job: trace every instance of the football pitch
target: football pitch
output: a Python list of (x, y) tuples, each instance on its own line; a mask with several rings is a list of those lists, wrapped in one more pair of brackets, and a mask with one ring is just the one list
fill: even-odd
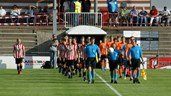
[[(164, 69), (162, 70), (146, 70), (147, 72), (147, 79), (149, 80), (143, 80), (141, 76), (140, 78), (141, 84), (133, 84), (131, 80), (130, 82), (128, 77), (126, 80), (118, 78), (118, 84), (111, 84), (110, 82), (109, 73), (108, 69), (107, 71), (96, 70), (97, 75), (96, 76), (95, 80), (95, 84), (89, 84), (86, 82), (82, 80), (84, 79), (77, 76), (75, 76), (71, 79), (68, 78), (58, 73), (58, 70), (54, 69), (41, 69), (39, 70), (33, 69), (31, 70), (23, 70), (23, 74), (22, 75), (18, 75), (16, 74), (16, 70), (0, 70), (0, 96), (171, 96), (171, 70)], [(98, 77), (103, 77), (101, 78)]]

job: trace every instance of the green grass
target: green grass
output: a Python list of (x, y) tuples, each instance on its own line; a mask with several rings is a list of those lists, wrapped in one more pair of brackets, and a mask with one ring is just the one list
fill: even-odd
[[(22, 75), (18, 75), (16, 74), (16, 70), (0, 70), (0, 96), (118, 96), (96, 76), (95, 84), (88, 84), (82, 80), (82, 78), (77, 77), (79, 76), (74, 76), (74, 78), (70, 79), (58, 73), (57, 70), (23, 70), (23, 74)], [(118, 78), (118, 84), (109, 84), (118, 91), (124, 96), (171, 96), (171, 70), (167, 70), (163, 69), (165, 70), (147, 70), (148, 80), (146, 81), (141, 78), (143, 77), (140, 77), (141, 84), (132, 84), (132, 82), (128, 80), (129, 78), (125, 80)], [(109, 73), (109, 71), (106, 71), (96, 70), (97, 73), (107, 81), (110, 82)]]

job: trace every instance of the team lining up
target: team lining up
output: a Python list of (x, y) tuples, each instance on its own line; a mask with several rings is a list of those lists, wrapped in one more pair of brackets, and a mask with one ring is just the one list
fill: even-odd
[[(117, 79), (118, 77), (122, 78), (122, 74), (124, 74), (124, 78), (125, 80), (128, 75), (130, 77), (130, 81), (134, 80), (133, 81), (133, 83), (137, 83), (139, 84), (140, 82), (138, 78), (140, 74), (140, 63), (144, 63), (143, 57), (142, 56), (142, 52), (141, 47), (137, 45), (136, 40), (133, 36), (126, 40), (126, 38), (124, 37), (117, 36), (117, 38), (113, 38), (113, 36), (111, 36), (109, 41), (108, 42), (106, 37), (104, 37), (102, 42), (100, 42), (99, 46), (95, 44), (95, 38), (93, 37), (88, 37), (85, 41), (85, 37), (82, 37), (79, 44), (77, 42), (77, 38), (74, 37), (74, 38), (66, 36), (65, 37), (61, 39), (59, 44), (54, 44), (56, 43), (56, 39), (52, 40), (51, 47), (54, 46), (58, 52), (58, 64), (59, 72), (66, 76), (68, 76), (68, 78), (71, 78), (78, 73), (79, 77), (83, 76), (85, 82), (86, 79), (90, 84), (95, 82), (95, 73), (96, 63), (100, 64), (103, 71), (106, 70), (106, 59), (108, 59), (109, 63), (110, 73), (111, 79), (111, 83), (117, 83)], [(25, 50), (24, 46), (21, 42), (21, 39), (18, 38), (13, 50), (14, 56), (15, 57), (17, 66), (18, 74), (22, 74), (22, 66), (23, 60), (25, 56)], [(81, 69), (83, 69), (82, 73)], [(54, 63), (54, 60), (53, 62), (50, 63)], [(53, 67), (55, 67), (54, 64)], [(119, 77), (118, 75), (119, 72)]]

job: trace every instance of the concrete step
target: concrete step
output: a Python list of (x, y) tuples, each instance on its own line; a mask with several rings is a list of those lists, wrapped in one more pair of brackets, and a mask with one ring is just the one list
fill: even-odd
[[(1, 51), (0, 52), (3, 51), (8, 53), (12, 53), (10, 52), (13, 51), (13, 47), (1, 47), (0, 49)], [(28, 50), (37, 51), (37, 49), (33, 47), (25, 47), (25, 51), (30, 51)]]
[(34, 33), (34, 30), (32, 29), (0, 29), (0, 33)]
[[(13, 52), (11, 51), (0, 51), (0, 55), (5, 55), (3, 56), (8, 55), (9, 55), (13, 56)], [(31, 50), (30, 52), (26, 51), (26, 55), (28, 54), (32, 55), (30, 54), (33, 54), (32, 52), (36, 52), (38, 51), (36, 50), (33, 51), (33, 49), (31, 53)]]
[(160, 46), (165, 45), (171, 45), (171, 41), (160, 41), (159, 44)]
[(171, 34), (171, 31), (169, 30), (167, 31), (165, 31), (159, 32), (159, 36), (161, 34)]
[(36, 35), (36, 33), (15, 33), (9, 32), (7, 33), (3, 32), (5, 33), (0, 33), (0, 35)]
[[(37, 38), (33, 37), (20, 37), (21, 40), (33, 40), (37, 41)], [(0, 40), (16, 40), (18, 38), (14, 37), (1, 37)]]
[[(16, 43), (14, 42), (10, 42), (6, 43), (2, 43), (1, 42), (0, 47), (10, 47), (14, 45)], [(37, 42), (33, 42), (27, 43), (23, 42), (24, 46), (27, 46), (32, 47), (37, 46)]]
[[(14, 40), (0, 40), (0, 43), (12, 43), (10, 42), (14, 43), (17, 41)], [(23, 43), (35, 43), (37, 41), (35, 40), (22, 40)]]
[(160, 36), (159, 41), (171, 41), (171, 38), (167, 37), (161, 37)]
[(164, 33), (166, 34), (162, 33), (164, 34), (159, 34), (160, 39), (161, 38), (166, 37), (169, 37), (167, 38), (171, 37), (171, 34)]
[[(3, 48), (5, 49), (1, 48), (0, 47), (1, 52), (0, 50), (0, 54), (5, 54), (5, 53), (9, 54), (13, 53), (13, 48)], [(32, 48), (26, 47), (25, 49), (26, 53), (37, 52), (39, 50), (36, 48)]]
[(35, 33), (21, 33), (23, 34), (17, 33), (0, 33), (0, 38), (3, 37), (5, 38), (6, 37), (21, 38), (22, 36), (22, 38), (27, 37), (28, 38), (29, 37), (33, 37), (37, 38), (37, 34)]
[(163, 48), (158, 50), (160, 51), (159, 52), (171, 53), (171, 49)]

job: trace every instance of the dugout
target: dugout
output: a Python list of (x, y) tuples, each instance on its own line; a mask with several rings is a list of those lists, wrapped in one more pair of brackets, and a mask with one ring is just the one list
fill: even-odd
[(86, 38), (90, 36), (91, 37), (95, 37), (96, 39), (96, 44), (99, 45), (101, 39), (102, 41), (103, 37), (107, 35), (107, 33), (103, 30), (100, 28), (92, 26), (91, 26), (82, 25), (78, 26), (71, 28), (64, 33), (69, 36), (76, 37), (77, 38), (77, 42), (79, 43), (81, 42), (79, 42), (82, 36), (84, 36)]

